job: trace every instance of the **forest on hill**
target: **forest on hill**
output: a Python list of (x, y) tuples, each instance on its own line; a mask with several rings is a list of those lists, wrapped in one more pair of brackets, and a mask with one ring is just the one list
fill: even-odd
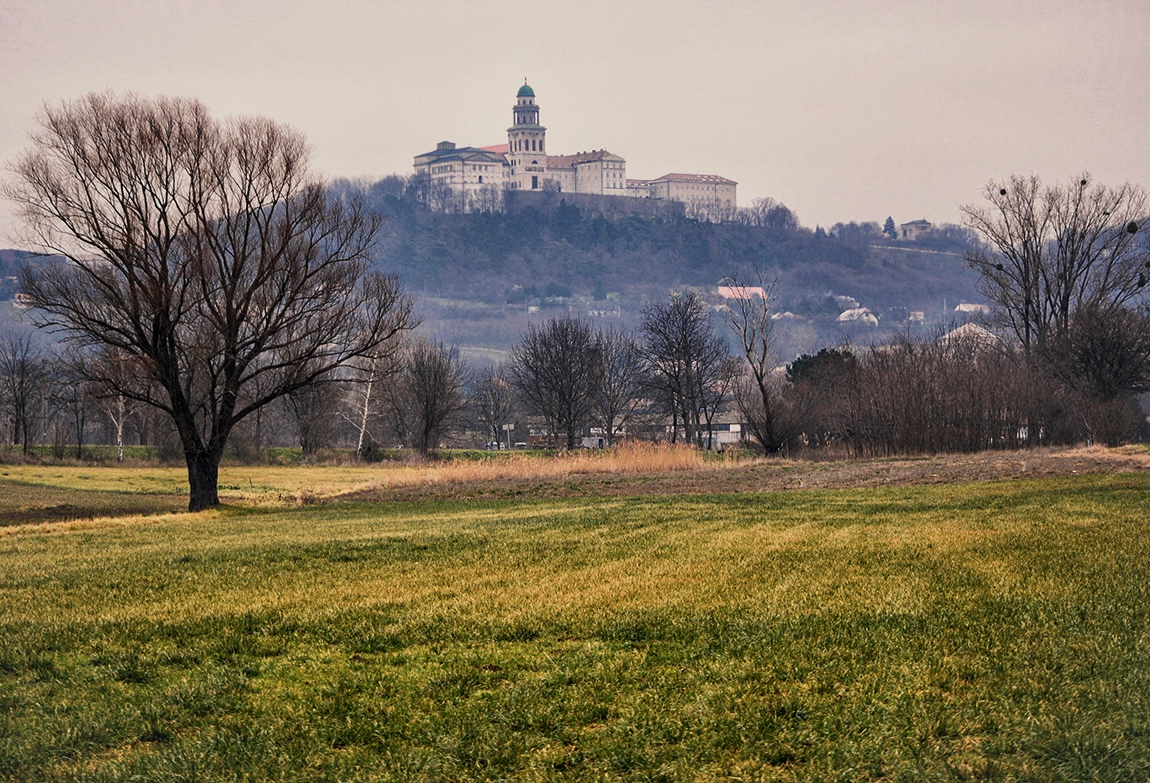
[[(980, 301), (975, 278), (962, 257), (978, 240), (971, 232), (956, 226), (942, 226), (914, 241), (892, 239), (874, 222), (808, 228), (783, 205), (769, 199), (758, 200), (721, 223), (679, 215), (607, 214), (552, 198), (550, 207), (475, 213), (454, 213), (431, 208), (409, 178), (393, 176), (368, 184), (339, 180), (332, 184), (333, 193), (344, 198), (360, 192), (384, 222), (375, 251), (378, 265), (397, 275), (417, 300), (425, 331), (480, 358), (488, 350), (493, 358), (519, 339), (527, 325), (557, 314), (578, 315), (633, 328), (645, 306), (666, 300), (671, 291), (693, 289), (718, 304), (716, 289), (720, 281), (759, 270), (778, 283), (777, 310), (791, 314), (779, 324), (784, 354), (810, 351), (848, 339), (868, 343), (908, 329), (952, 324), (959, 301)], [(14, 298), (19, 266), (38, 260), (26, 251), (4, 250), (0, 252), (0, 301)], [(869, 308), (879, 320), (878, 327), (836, 322), (841, 311), (858, 306)], [(8, 300), (0, 308), (6, 318), (15, 315)], [(907, 320), (916, 310), (924, 315), (922, 321)]]
[(978, 240), (964, 228), (945, 225), (914, 241), (897, 240), (883, 233), (878, 223), (851, 223), (811, 229), (800, 224), (796, 216), (779, 203), (761, 199), (724, 222), (709, 222), (685, 216), (608, 215), (554, 199), (550, 208), (462, 214), (434, 210), (425, 205), (406, 178), (390, 177), (365, 186), (338, 180), (332, 188), (344, 196), (363, 187), (371, 208), (385, 219), (376, 253), (379, 265), (399, 276), (419, 300), (426, 326), (442, 339), (468, 347), (503, 348), (515, 341), (526, 323), (556, 312), (610, 319), (632, 326), (645, 306), (665, 299), (672, 290), (695, 289), (712, 298), (720, 281), (759, 269), (778, 283), (778, 311), (791, 313), (804, 336), (802, 349), (842, 339), (843, 326), (834, 319), (851, 306), (867, 307), (879, 318), (879, 330), (906, 329), (911, 312), (923, 312), (926, 324), (950, 324), (959, 301), (981, 301), (963, 255)]

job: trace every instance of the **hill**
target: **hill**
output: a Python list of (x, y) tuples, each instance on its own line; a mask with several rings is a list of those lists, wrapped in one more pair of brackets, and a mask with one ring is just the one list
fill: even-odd
[[(974, 277), (961, 258), (972, 242), (968, 232), (951, 228), (912, 242), (894, 242), (879, 232), (877, 224), (844, 224), (811, 230), (790, 219), (778, 225), (754, 225), (745, 218), (719, 224), (696, 220), (671, 211), (630, 214), (570, 204), (561, 196), (506, 212), (451, 214), (431, 211), (389, 177), (366, 189), (370, 207), (385, 220), (375, 259), (380, 266), (398, 275), (417, 298), (426, 329), (441, 340), (464, 347), (472, 356), (495, 357), (518, 340), (527, 324), (553, 314), (567, 313), (634, 327), (645, 305), (666, 299), (670, 291), (695, 287), (717, 304), (716, 287), (722, 279), (759, 267), (780, 283), (778, 309), (794, 315), (779, 325), (785, 355), (814, 350), (847, 337), (866, 341), (909, 326), (910, 312), (923, 312), (922, 327), (949, 323), (956, 302), (978, 300)], [(15, 295), (17, 267), (40, 260), (26, 251), (4, 250), (0, 252), (0, 302)], [(854, 306), (869, 307), (880, 319), (879, 329), (836, 323), (840, 312)], [(332, 191), (343, 196), (352, 191), (351, 183), (336, 182)]]
[(428, 325), (449, 341), (472, 346), (504, 347), (515, 341), (532, 313), (564, 312), (610, 319), (632, 326), (647, 303), (664, 300), (670, 290), (696, 288), (713, 296), (720, 280), (759, 266), (779, 281), (779, 309), (792, 312), (810, 340), (835, 343), (843, 328), (834, 321), (849, 298), (874, 311), (886, 328), (905, 328), (910, 311), (923, 311), (928, 323), (947, 323), (956, 302), (978, 300), (974, 277), (961, 258), (972, 242), (968, 232), (951, 228), (912, 242), (894, 242), (880, 233), (876, 224), (850, 224), (812, 230), (794, 224), (775, 227), (739, 222), (711, 223), (677, 215), (614, 215), (569, 204), (560, 196), (549, 207), (494, 213), (446, 214), (433, 212), (377, 183), (369, 192), (371, 207), (386, 219), (377, 257), (381, 266), (398, 274), (420, 298)]

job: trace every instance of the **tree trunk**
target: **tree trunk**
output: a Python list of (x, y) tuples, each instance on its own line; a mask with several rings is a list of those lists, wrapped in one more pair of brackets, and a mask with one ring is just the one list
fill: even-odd
[(218, 471), (221, 454), (215, 454), (206, 450), (199, 452), (190, 452), (186, 453), (190, 489), (189, 512), (196, 512), (215, 507), (219, 505), (218, 487)]
[(123, 395), (117, 396), (117, 411), (118, 415), (113, 419), (116, 429), (117, 449), (117, 462), (123, 462), (124, 456), (124, 441), (125, 403)]

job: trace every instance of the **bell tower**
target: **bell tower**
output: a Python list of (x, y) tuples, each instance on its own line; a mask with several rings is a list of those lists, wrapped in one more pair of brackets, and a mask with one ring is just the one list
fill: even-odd
[(508, 130), (508, 155), (510, 166), (510, 188), (518, 190), (541, 190), (546, 174), (547, 159), (545, 145), (546, 128), (539, 124), (539, 108), (535, 101), (535, 93), (526, 80), (518, 90), (513, 111), (513, 124)]

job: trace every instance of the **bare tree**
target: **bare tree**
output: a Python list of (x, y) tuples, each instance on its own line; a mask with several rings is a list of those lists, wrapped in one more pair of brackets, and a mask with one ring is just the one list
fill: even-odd
[(552, 319), (542, 326), (531, 325), (519, 343), (513, 348), (510, 369), (510, 379), (528, 411), (542, 417), (553, 444), (557, 445), (559, 436), (564, 436), (566, 448), (574, 449), (590, 417), (593, 395), (590, 362), (594, 336), (588, 323), (580, 319), (565, 317)]
[(592, 411), (593, 421), (602, 429), (607, 446), (613, 444), (620, 430), (632, 419), (641, 403), (647, 383), (642, 350), (632, 336), (618, 329), (606, 328), (598, 331), (595, 336), (591, 356), (592, 384), (593, 388)]
[(1150, 254), (1136, 236), (1148, 212), (1146, 191), (1128, 183), (1114, 189), (1093, 182), (1088, 173), (1064, 185), (1044, 186), (1038, 177), (1011, 177), (1008, 182), (990, 182), (983, 191), (989, 206), (962, 206), (965, 225), (983, 235), (992, 252), (977, 250), (967, 254), (967, 262), (981, 276), (983, 292), (996, 307), (999, 317), (1015, 333), (1027, 358), (1048, 340), (1064, 336), (1079, 307), (1100, 312), (1129, 305), (1144, 289)]
[(1111, 308), (1103, 310), (1093, 306), (1085, 306), (1078, 309), (1063, 338), (1051, 349), (1044, 352), (1044, 364), (1054, 376), (1081, 393), (1103, 402), (1113, 401), (1122, 396), (1150, 391), (1150, 313), (1147, 309)]
[(379, 347), (367, 357), (359, 357), (351, 362), (346, 371), (346, 390), (342, 408), (342, 417), (353, 426), (356, 436), (356, 459), (364, 460), (368, 459), (374, 447), (381, 441), (380, 424), (387, 416), (394, 403), (392, 385), (401, 370), (406, 340), (391, 340)]
[(73, 361), (78, 364), (77, 375), (88, 379), (92, 395), (98, 408), (107, 416), (115, 431), (118, 461), (122, 462), (124, 458), (125, 428), (129, 420), (142, 406), (140, 398), (150, 396), (137, 388), (137, 393), (130, 398), (122, 390), (131, 386), (145, 386), (149, 383), (147, 373), (143, 371), (141, 359), (124, 351), (104, 346), (89, 351), (84, 355), (74, 357)]
[(472, 210), (485, 213), (491, 213), (502, 212), (504, 208), (504, 189), (500, 186), (493, 184), (483, 184), (475, 194), (472, 203)]
[(742, 224), (765, 228), (775, 231), (793, 231), (799, 228), (798, 220), (792, 211), (783, 204), (772, 198), (756, 198), (748, 207), (737, 210), (736, 219)]
[(293, 421), (301, 450), (304, 456), (312, 456), (322, 447), (331, 445), (336, 431), (338, 385), (336, 379), (330, 374), (317, 379), (312, 383), (294, 390), (286, 396), (287, 407)]
[(457, 424), (466, 406), (465, 388), (466, 372), (458, 350), (421, 336), (412, 340), (402, 360), (402, 368), (394, 386), (394, 416), (402, 420), (402, 430), (409, 445), (424, 456), (431, 454), (439, 445), (444, 436)]
[(368, 253), (379, 223), (356, 199), (329, 199), (322, 184), (307, 173), (307, 144), (299, 133), (264, 118), (214, 122), (203, 105), (189, 99), (90, 96), (44, 110), (30, 149), (14, 165), (15, 180), (3, 189), (19, 205), (30, 238), (40, 249), (63, 255), (68, 262), (29, 269), (21, 280), (42, 325), (56, 328), (82, 349), (109, 347), (136, 358), (154, 386), (111, 386), (117, 392), (165, 411), (177, 429), (188, 469), (191, 511), (218, 505), (218, 466), (229, 436), (239, 422), (273, 401), (358, 358), (368, 356), (411, 324), (411, 303), (395, 279), (368, 270)]
[(484, 431), (487, 442), (498, 443), (503, 439), (506, 425), (510, 424), (514, 415), (515, 401), (514, 391), (508, 379), (509, 371), (507, 367), (501, 364), (480, 374), (473, 386), (471, 400), (477, 421)]
[(57, 415), (61, 420), (56, 422), (55, 429), (57, 433), (56, 451), (60, 457), (65, 443), (63, 437), (66, 433), (70, 442), (76, 446), (75, 457), (78, 461), (83, 459), (83, 451), (90, 415), (94, 406), (93, 387), (82, 368), (73, 357), (63, 356), (56, 359), (53, 369)]
[(660, 388), (670, 400), (673, 408), (673, 434), (678, 429), (677, 424), (681, 423), (687, 443), (701, 445), (705, 410), (704, 392), (708, 385), (718, 380), (722, 364), (728, 355), (725, 344), (716, 336), (709, 308), (695, 291), (673, 294), (668, 302), (650, 306), (643, 311), (640, 324), (645, 358), (650, 371), (652, 385)]
[(751, 278), (736, 276), (734, 280), (735, 290), (742, 293), (731, 301), (727, 315), (727, 322), (736, 337), (748, 370), (748, 379), (738, 387), (737, 400), (739, 408), (750, 435), (768, 455), (786, 449), (790, 434), (784, 425), (782, 385), (776, 370), (780, 362), (772, 317), (772, 308), (777, 295), (777, 281), (767, 281), (761, 271), (756, 269)]
[(44, 414), (44, 398), (49, 386), (48, 361), (42, 349), (36, 344), (33, 334), (27, 331), (18, 331), (13, 328), (0, 335), (0, 404), (10, 426), (11, 444), (21, 446), (23, 454), (28, 455), (36, 441)]

